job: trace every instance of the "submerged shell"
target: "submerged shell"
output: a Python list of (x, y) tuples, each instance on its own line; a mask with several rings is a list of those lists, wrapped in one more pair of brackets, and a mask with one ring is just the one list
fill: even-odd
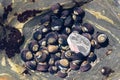
[(90, 52), (89, 57), (88, 55), (87, 61), (92, 62), (94, 62), (97, 58), (96, 54), (94, 52)]
[(31, 41), (28, 45), (29, 50), (33, 52), (37, 52), (39, 50), (39, 46), (37, 42), (38, 41), (32, 40), (34, 41)]
[(58, 46), (56, 45), (48, 45), (47, 49), (48, 47), (48, 52), (53, 53), (57, 52), (58, 50)]
[(36, 31), (33, 35), (33, 38), (38, 41), (42, 39), (42, 33), (40, 31)]
[(48, 62), (49, 65), (51, 66), (55, 64), (55, 59), (54, 58), (50, 58)]
[(80, 7), (76, 7), (76, 9), (75, 7), (73, 12), (75, 15), (79, 15), (83, 18), (85, 14), (84, 10)]
[(101, 47), (95, 39), (92, 39), (90, 43), (91, 43), (91, 47), (92, 49), (96, 48), (97, 49), (101, 48)]
[(46, 15), (40, 19), (40, 24), (45, 25), (43, 26), (48, 26), (50, 22), (50, 14), (48, 14)]
[(71, 51), (71, 50), (67, 50), (69, 51), (63, 52), (62, 57), (63, 58), (65, 58), (71, 61), (73, 56), (74, 52)]
[(37, 43), (41, 46), (46, 46), (47, 44), (46, 38), (44, 38)]
[(66, 27), (60, 32), (63, 34), (69, 35), (71, 32), (71, 28), (70, 27)]
[(36, 70), (37, 64), (37, 62), (33, 60), (31, 61), (27, 61), (25, 64), (26, 68), (33, 70)]
[(57, 4), (52, 5), (50, 9), (54, 14), (59, 14), (59, 11), (60, 13), (62, 8), (61, 5), (59, 3), (55, 3)]
[(87, 33), (83, 33), (82, 35), (88, 39), (91, 40), (92, 38), (91, 34)]
[(35, 58), (37, 62), (44, 62), (46, 60), (47, 56), (46, 54), (40, 51), (38, 51), (37, 53), (36, 51)]
[(63, 46), (67, 45), (67, 38), (68, 36), (64, 34), (60, 35), (59, 34), (58, 43), (61, 45), (65, 45)]
[(107, 35), (103, 33), (99, 32), (97, 32), (95, 38), (98, 43), (101, 47), (104, 47), (108, 46), (109, 42)]
[(61, 17), (59, 18), (66, 19), (70, 13), (70, 11), (68, 10), (63, 10), (61, 14)]
[(73, 25), (74, 21), (73, 22), (72, 16), (70, 16), (66, 17), (66, 19), (64, 21), (64, 26), (67, 27), (71, 27)]
[(26, 62), (27, 61), (33, 60), (34, 56), (31, 51), (27, 50), (23, 50), (21, 53), (21, 59)]
[(81, 65), (80, 67), (80, 71), (85, 72), (91, 69), (91, 66), (89, 62), (88, 61), (84, 61)]
[(55, 66), (50, 66), (48, 70), (51, 74), (54, 74), (58, 72), (58, 68)]
[(57, 61), (56, 60), (55, 65), (60, 69), (65, 69), (65, 70), (69, 68), (69, 61), (66, 59), (62, 59)]
[(59, 52), (54, 53), (56, 54), (51, 54), (51, 58), (54, 58), (56, 60), (60, 60), (61, 58), (61, 54), (63, 53)]
[(103, 68), (102, 66), (101, 73), (101, 74), (107, 77), (109, 77), (110, 74), (114, 72), (115, 71), (110, 68), (111, 67), (104, 66)]
[(40, 29), (39, 30), (43, 35), (42, 34), (43, 38), (49, 31), (50, 33), (50, 28), (46, 26), (42, 25), (40, 25)]
[(66, 71), (65, 70), (61, 70), (57, 72), (57, 74), (60, 78), (64, 78), (68, 75)]
[(82, 26), (82, 31), (88, 33), (93, 34), (94, 33), (94, 29), (92, 25), (88, 23), (84, 23)]
[(75, 60), (71, 62), (70, 63), (70, 69), (74, 70), (78, 70), (80, 67), (80, 65), (81, 61), (79, 60)]
[(83, 54), (79, 52), (80, 53), (77, 53), (73, 54), (72, 59), (73, 60), (77, 60), (84, 61), (86, 58)]
[(43, 72), (47, 72), (49, 67), (47, 63), (38, 63), (37, 67), (37, 71)]
[(47, 43), (48, 44), (53, 44), (57, 43), (58, 35), (56, 32), (51, 32), (46, 35)]
[(62, 30), (63, 24), (63, 20), (56, 17), (54, 19), (54, 16), (51, 22), (51, 30), (54, 31), (60, 31), (61, 28)]
[(76, 24), (75, 23), (72, 27), (72, 31), (76, 31), (77, 33), (82, 34), (82, 29), (80, 25)]

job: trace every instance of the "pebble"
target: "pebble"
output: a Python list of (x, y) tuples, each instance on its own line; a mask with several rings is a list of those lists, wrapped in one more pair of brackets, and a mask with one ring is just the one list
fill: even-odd
[(88, 55), (90, 51), (91, 45), (90, 41), (85, 37), (75, 32), (73, 32), (68, 36), (67, 41), (71, 50), (77, 53), (79, 53), (79, 52), (83, 54), (85, 56), (87, 56)]

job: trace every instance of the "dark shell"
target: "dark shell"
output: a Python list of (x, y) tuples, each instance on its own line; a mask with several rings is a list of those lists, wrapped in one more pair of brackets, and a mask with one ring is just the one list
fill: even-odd
[(69, 35), (71, 32), (71, 28), (70, 27), (66, 27), (60, 32), (63, 34)]
[(50, 58), (48, 62), (49, 65), (51, 66), (55, 64), (55, 59), (54, 58)]
[(58, 72), (58, 68), (55, 66), (50, 66), (48, 70), (51, 74), (54, 74)]
[(40, 29), (38, 30), (43, 34), (43, 38), (49, 31), (50, 33), (50, 28), (46, 26), (42, 25), (40, 25)]
[(42, 39), (42, 33), (40, 31), (36, 31), (33, 35), (33, 38), (38, 41)]
[(114, 72), (115, 71), (110, 68), (106, 66), (101, 69), (101, 74), (107, 77), (109, 77), (110, 74)]
[(50, 14), (48, 14), (46, 15), (40, 19), (40, 24), (45, 25), (43, 26), (48, 26), (50, 22)]
[(109, 43), (109, 41), (107, 35), (103, 33), (97, 32), (96, 34), (96, 38), (95, 36), (97, 43), (98, 41), (98, 45), (99, 43), (102, 47), (106, 47)]
[(95, 54), (92, 52), (90, 52), (89, 57), (88, 55), (87, 61), (92, 62), (94, 62), (97, 58), (96, 54)]
[(67, 51), (62, 54), (62, 58), (65, 58), (69, 60), (70, 62), (72, 59), (73, 54), (75, 53), (70, 50), (69, 50)]
[(64, 10), (63, 12), (62, 10), (61, 17), (59, 18), (66, 19), (70, 13), (70, 11), (68, 10)]
[(102, 48), (101, 47), (95, 39), (92, 39), (91, 42), (91, 49), (97, 48), (96, 49)]
[(80, 34), (82, 34), (82, 30), (80, 25), (73, 25), (72, 27), (72, 31), (75, 31), (79, 33)]
[(74, 21), (72, 17), (73, 16), (69, 16), (65, 18), (67, 19), (64, 20), (64, 26), (67, 27), (71, 27), (73, 25)]
[(73, 13), (72, 17), (74, 21), (74, 24), (78, 24), (77, 25), (82, 23), (83, 21), (81, 20), (83, 20), (81, 16), (79, 15), (74, 15)]
[(63, 59), (59, 60), (54, 64), (61, 69), (65, 69), (69, 67), (69, 61), (66, 59)]
[(62, 8), (62, 7), (59, 3), (55, 3), (57, 4), (52, 5), (50, 9), (54, 14), (59, 14), (61, 12)]
[(54, 31), (60, 31), (61, 28), (62, 30), (63, 24), (63, 20), (56, 17), (53, 17), (53, 18), (51, 22), (51, 30)]
[(59, 52), (54, 53), (56, 54), (51, 54), (51, 58), (55, 58), (53, 59), (57, 60), (61, 59), (61, 54), (63, 53)]
[(86, 59), (86, 57), (82, 54), (80, 52), (78, 53), (73, 54), (72, 59), (73, 60), (78, 60), (82, 61)]
[(58, 47), (62, 50), (60, 51), (66, 51), (70, 49), (68, 45), (61, 45)]
[(75, 10), (72, 12), (76, 15), (79, 15), (83, 18), (85, 16), (85, 12), (81, 7), (77, 7), (73, 9)]
[(84, 23), (82, 26), (82, 31), (88, 33), (93, 34), (94, 33), (94, 29), (92, 25), (89, 23)]
[(56, 32), (51, 32), (46, 35), (47, 43), (48, 44), (53, 44), (57, 43), (58, 35)]
[(66, 71), (65, 70), (61, 70), (57, 72), (57, 76), (61, 77), (59, 78), (64, 78), (68, 75)]
[(39, 43), (38, 45), (37, 41), (33, 40), (34, 41), (31, 41), (28, 45), (29, 50), (33, 52), (37, 52), (39, 49)]
[(53, 53), (57, 52), (58, 50), (58, 46), (56, 45), (48, 45), (47, 49), (48, 47), (48, 52)]
[(22, 50), (21, 55), (21, 59), (26, 62), (27, 61), (33, 60), (34, 56), (31, 51), (30, 51), (26, 49), (27, 50)]
[(91, 64), (87, 61), (83, 61), (80, 67), (80, 71), (85, 72), (91, 69)]
[(27, 68), (32, 70), (36, 70), (37, 64), (37, 62), (33, 60), (31, 61), (30, 61), (25, 62), (26, 69)]
[(88, 39), (91, 40), (92, 38), (92, 36), (88, 33), (83, 33), (82, 35)]
[(68, 45), (67, 42), (67, 38), (68, 36), (64, 34), (60, 35), (59, 34), (58, 42), (59, 44), (64, 46), (67, 45)]
[(44, 47), (41, 49), (42, 53), (43, 53), (47, 55), (49, 55), (49, 53), (47, 49), (47, 47)]
[(73, 60), (75, 61), (70, 62), (70, 69), (73, 70), (77, 70), (81, 67), (80, 66), (81, 61), (77, 60)]
[(37, 43), (41, 46), (46, 46), (47, 44), (46, 38), (44, 38)]
[(37, 51), (39, 52), (36, 52), (35, 57), (36, 61), (39, 62), (44, 62), (46, 60), (47, 56), (46, 54), (41, 51)]
[(47, 63), (38, 63), (37, 67), (37, 71), (43, 72), (47, 72), (49, 67)]

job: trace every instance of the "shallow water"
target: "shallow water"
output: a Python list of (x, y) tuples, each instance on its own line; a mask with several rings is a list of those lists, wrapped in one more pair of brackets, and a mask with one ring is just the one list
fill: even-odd
[[(115, 74), (114, 72), (109, 78), (108, 76), (108, 80), (119, 80), (120, 78), (120, 63), (119, 65), (120, 59), (120, 53), (119, 55), (120, 49), (119, 50), (120, 46), (120, 11), (118, 7), (114, 4), (113, 0), (106, 1), (104, 0), (99, 0), (95, 1), (95, 0), (91, 2), (83, 6), (82, 6), (86, 12), (86, 15), (84, 19), (84, 22), (88, 22), (95, 26), (96, 31), (100, 31), (106, 33), (108, 36), (110, 41), (110, 45), (107, 48), (103, 49), (104, 48), (95, 51), (98, 57), (98, 60), (93, 64), (94, 66), (90, 71), (83, 73), (78, 73), (77, 71), (73, 71), (69, 73), (71, 74), (65, 79), (68, 80), (101, 80), (104, 78), (100, 73), (100, 69), (104, 66), (108, 66), (115, 70)], [(2, 59), (4, 55), (5, 57), (6, 62), (5, 60), (6, 65), (5, 66), (0, 64), (0, 73), (7, 73), (11, 75), (18, 80), (26, 80), (27, 77), (28, 79), (29, 80), (63, 80), (59, 78), (48, 73), (41, 73), (35, 72), (37, 73), (31, 72), (32, 76), (29, 75), (25, 76), (24, 76), (20, 74), (15, 71), (11, 70), (11, 67), (17, 67), (12, 65), (16, 65), (22, 66), (23, 62), (20, 60), (20, 56), (19, 54), (15, 56), (12, 60), (13, 63), (10, 63), (8, 59), (5, 55), (1, 54), (0, 55), (0, 62), (4, 62), (3, 61)], [(22, 9), (29, 9), (28, 5), (29, 6), (32, 5), (32, 8), (36, 8), (36, 9), (50, 6), (52, 4), (57, 3), (53, 0), (46, 1), (44, 0), (39, 0), (39, 2), (38, 3), (24, 2), (26, 0), (16, 0), (14, 6), (18, 5), (13, 11), (13, 13), (11, 13), (9, 17), (11, 17), (17, 9), (18, 11), (18, 13), (25, 10)], [(34, 26), (39, 23), (39, 18), (42, 16), (38, 16), (25, 23), (23, 23), (24, 26), (22, 30), (23, 30), (23, 34), (24, 34), (26, 38), (25, 42), (26, 41), (30, 41), (28, 39), (30, 39), (31, 35), (31, 34), (34, 30), (35, 27)], [(107, 56), (105, 54), (108, 48), (113, 50), (111, 54)], [(11, 25), (16, 25), (16, 18), (14, 17), (10, 22)], [(64, 1), (65, 1), (66, 4), (68, 2), (65, 0), (56, 0), (58, 2), (64, 3)], [(20, 5), (25, 5), (20, 8), (18, 6), (22, 6)], [(24, 47), (26, 43), (26, 42), (25, 43), (22, 47)], [(19, 25), (19, 22), (17, 22), (17, 25)], [(4, 53), (6, 52), (2, 52), (0, 53)], [(34, 6), (37, 5), (39, 6)]]

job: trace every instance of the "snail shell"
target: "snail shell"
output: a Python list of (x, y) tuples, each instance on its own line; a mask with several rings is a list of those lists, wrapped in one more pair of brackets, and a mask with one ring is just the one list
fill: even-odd
[(34, 56), (31, 51), (30, 51), (26, 49), (27, 50), (22, 50), (21, 55), (21, 59), (26, 62), (27, 61), (33, 60)]
[(32, 40), (34, 41), (31, 41), (28, 45), (29, 50), (33, 52), (37, 52), (39, 50), (39, 46), (37, 42), (38, 41)]
[(37, 67), (37, 71), (43, 72), (47, 72), (49, 67), (47, 63), (38, 63)]
[(89, 62), (87, 61), (83, 61), (80, 67), (80, 71), (85, 72), (91, 69), (91, 66)]
[(25, 62), (26, 69), (27, 68), (32, 70), (36, 70), (37, 64), (37, 62), (33, 60), (31, 61), (30, 61)]

